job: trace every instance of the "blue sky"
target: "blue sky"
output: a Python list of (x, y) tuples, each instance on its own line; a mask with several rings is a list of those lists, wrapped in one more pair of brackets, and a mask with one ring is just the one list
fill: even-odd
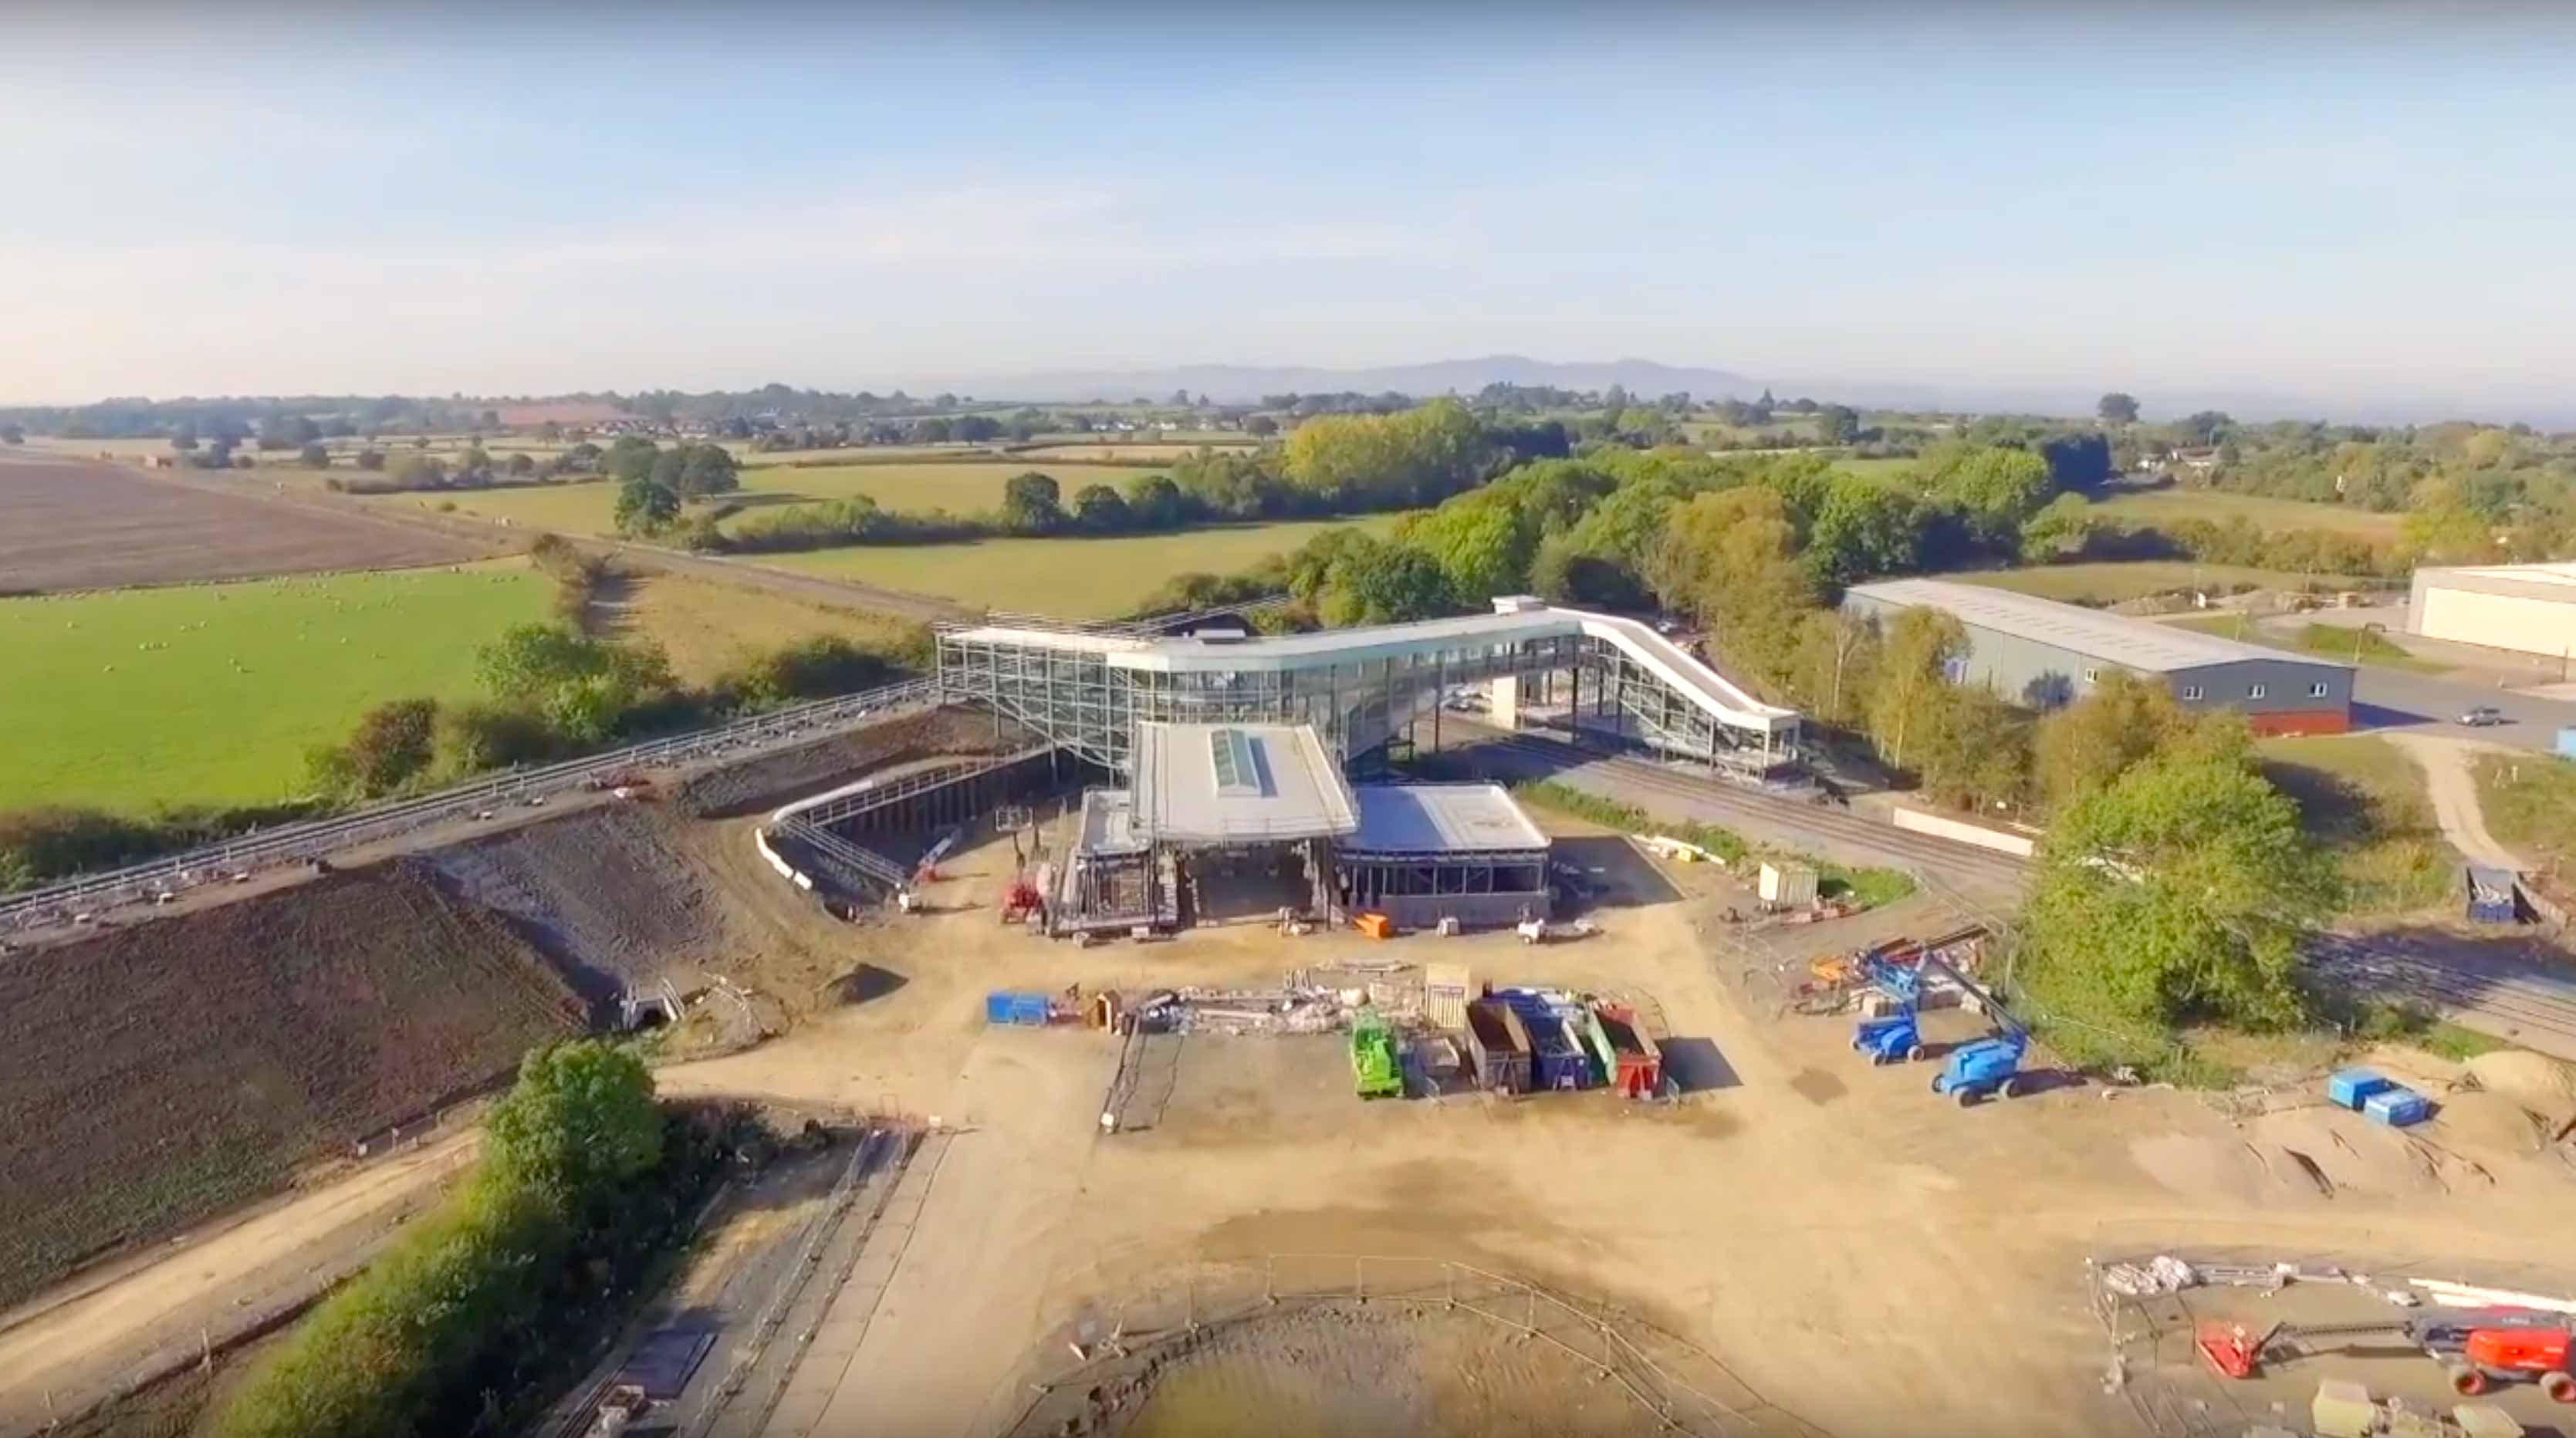
[(1501, 10), (1066, 10), (967, 8), (946, 18), (758, 6), (703, 20), (645, 7), (607, 20), (540, 4), (356, 24), (315, 9), (206, 22), (98, 7), (23, 18), (1, 58), (0, 399), (303, 390), (521, 392), (760, 384), (914, 388), (1032, 370), (1207, 363), (1366, 365), (1511, 351), (1564, 360), (1633, 355), (1793, 380), (2315, 395), (2337, 406), (2565, 406), (2576, 352), (2576, 28), (2537, 9), (2261, 8), (2260, 20), (2171, 6), (2087, 19), (2062, 6), (1905, 13), (1804, 4), (1782, 20), (1724, 7)]

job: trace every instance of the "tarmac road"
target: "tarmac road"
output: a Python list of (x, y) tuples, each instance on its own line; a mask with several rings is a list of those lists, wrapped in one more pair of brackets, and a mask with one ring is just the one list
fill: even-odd
[[(2364, 665), (2355, 676), (2355, 728), (2360, 729), (2419, 729), (2528, 750), (2547, 752), (2553, 750), (2560, 727), (2576, 726), (2576, 703)], [(2507, 723), (2472, 729), (2455, 723), (2459, 715), (2478, 706), (2494, 707), (2506, 715)]]

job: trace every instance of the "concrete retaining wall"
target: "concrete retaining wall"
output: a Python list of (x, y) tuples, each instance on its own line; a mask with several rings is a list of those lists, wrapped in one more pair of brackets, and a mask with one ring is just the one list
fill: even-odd
[(1897, 828), (1942, 837), (2024, 857), (2032, 856), (2036, 843), (2032, 837), (1926, 811), (1898, 806), (1892, 809), (1891, 819)]

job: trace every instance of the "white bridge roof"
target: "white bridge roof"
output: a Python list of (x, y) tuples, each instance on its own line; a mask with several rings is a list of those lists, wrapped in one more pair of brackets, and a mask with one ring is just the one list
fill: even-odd
[(1795, 711), (1762, 702), (1643, 622), (1594, 612), (1550, 606), (1527, 596), (1496, 597), (1494, 613), (1301, 634), (1231, 639), (1194, 636), (1140, 637), (987, 625), (953, 632), (958, 640), (1102, 655), (1111, 667), (1168, 672), (1236, 672), (1296, 669), (1432, 655), (1444, 650), (1580, 635), (1612, 644), (1672, 689), (1728, 727), (1772, 733), (1794, 731), (1800, 719)]

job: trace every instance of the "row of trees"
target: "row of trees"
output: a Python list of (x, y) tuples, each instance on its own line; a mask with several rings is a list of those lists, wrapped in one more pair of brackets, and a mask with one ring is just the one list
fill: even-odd
[(567, 1382), (594, 1340), (638, 1304), (649, 1266), (686, 1236), (690, 1217), (751, 1135), (724, 1114), (688, 1115), (657, 1103), (650, 1074), (633, 1054), (599, 1040), (578, 1040), (532, 1053), (486, 1122), (482, 1157), (464, 1183), (305, 1319), (222, 1400), (208, 1430), (220, 1438), (373, 1438), (514, 1432), (536, 1419), (547, 1394)]
[(893, 658), (847, 640), (825, 636), (785, 645), (702, 687), (686, 687), (676, 678), (664, 650), (646, 640), (610, 641), (586, 635), (570, 622), (517, 625), (477, 651), (481, 697), (459, 703), (412, 697), (379, 704), (362, 714), (345, 740), (312, 750), (307, 769), (317, 794), (334, 803), (371, 799), (457, 781), (487, 770), (568, 757), (609, 744), (806, 699), (858, 691), (889, 679)]

